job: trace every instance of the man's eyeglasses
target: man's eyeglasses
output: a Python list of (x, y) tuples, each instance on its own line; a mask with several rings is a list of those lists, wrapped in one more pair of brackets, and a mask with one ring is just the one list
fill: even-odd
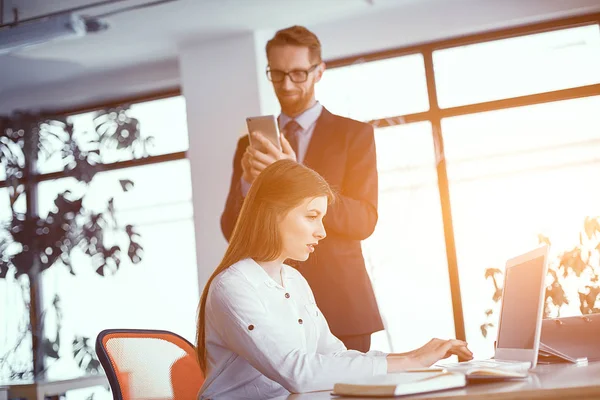
[(305, 70), (298, 69), (287, 72), (279, 70), (273, 70), (267, 67), (266, 73), (269, 80), (276, 83), (282, 82), (285, 78), (286, 75), (289, 76), (290, 80), (295, 83), (302, 83), (306, 81), (309, 73), (313, 71), (320, 64), (316, 64)]

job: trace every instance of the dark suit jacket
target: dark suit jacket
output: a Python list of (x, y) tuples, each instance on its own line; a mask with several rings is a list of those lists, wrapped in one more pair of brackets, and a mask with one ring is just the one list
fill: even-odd
[[(324, 223), (327, 234), (306, 262), (289, 262), (305, 276), (313, 291), (317, 302), (327, 320), (334, 335), (341, 336), (367, 334), (381, 330), (383, 326), (369, 277), (366, 271), (360, 241), (372, 235), (378, 218), (377, 211), (378, 181), (373, 127), (368, 124), (335, 115), (324, 108), (317, 121), (304, 161), (305, 165), (315, 170), (325, 178), (336, 194), (336, 202), (328, 208)], [(240, 181), (242, 176), (241, 159), (249, 141), (245, 135), (239, 140), (233, 164), (233, 172), (229, 194), (221, 220), (221, 227), (225, 236), (229, 241), (243, 201)]]

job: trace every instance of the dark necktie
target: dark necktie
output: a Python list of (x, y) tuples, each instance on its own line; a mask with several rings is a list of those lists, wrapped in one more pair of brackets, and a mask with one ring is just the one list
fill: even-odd
[(302, 129), (302, 128), (296, 121), (292, 119), (284, 126), (283, 131), (284, 135), (290, 144), (298, 159), (298, 135)]

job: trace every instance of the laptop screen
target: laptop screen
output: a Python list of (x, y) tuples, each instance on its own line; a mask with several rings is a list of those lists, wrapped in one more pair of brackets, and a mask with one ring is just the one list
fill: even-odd
[(497, 339), (497, 347), (515, 349), (534, 349), (534, 344), (538, 312), (540, 305), (540, 292), (544, 285), (544, 279), (540, 279), (544, 273), (544, 257), (541, 256), (507, 268), (502, 303), (501, 319)]

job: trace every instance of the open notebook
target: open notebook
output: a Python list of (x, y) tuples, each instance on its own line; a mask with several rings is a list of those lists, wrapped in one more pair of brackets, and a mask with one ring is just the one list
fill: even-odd
[(438, 372), (414, 372), (392, 373), (384, 375), (370, 377), (359, 381), (346, 382), (336, 383), (332, 394), (339, 396), (357, 396), (384, 397), (399, 396), (443, 390), (463, 387), (467, 384), (465, 374), (443, 371)]

